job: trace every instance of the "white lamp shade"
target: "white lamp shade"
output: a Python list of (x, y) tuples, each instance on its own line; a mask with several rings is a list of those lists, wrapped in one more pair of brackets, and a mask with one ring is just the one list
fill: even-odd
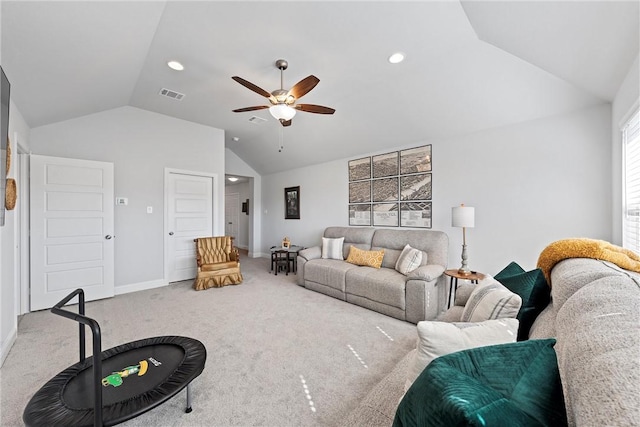
[(281, 119), (287, 121), (292, 119), (296, 115), (296, 110), (293, 108), (284, 104), (276, 104), (278, 105), (273, 105), (268, 109), (273, 117), (279, 120)]
[(475, 208), (473, 207), (462, 206), (452, 207), (452, 227), (461, 227), (470, 228), (474, 227)]

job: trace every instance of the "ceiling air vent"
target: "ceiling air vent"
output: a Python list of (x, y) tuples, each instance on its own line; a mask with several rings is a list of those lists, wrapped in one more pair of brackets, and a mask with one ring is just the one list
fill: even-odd
[(267, 121), (266, 119), (257, 116), (253, 116), (249, 118), (249, 122), (253, 123), (258, 125), (263, 123)]
[(159, 93), (159, 94), (166, 97), (176, 100), (181, 101), (185, 96), (186, 95), (169, 89), (164, 88), (163, 87)]

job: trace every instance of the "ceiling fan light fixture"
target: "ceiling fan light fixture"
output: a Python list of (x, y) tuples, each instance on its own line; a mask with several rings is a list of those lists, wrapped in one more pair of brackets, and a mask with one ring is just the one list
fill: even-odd
[(295, 109), (285, 104), (277, 104), (270, 107), (269, 106), (269, 110), (272, 116), (277, 119), (286, 121), (290, 120), (294, 117), (296, 113)]

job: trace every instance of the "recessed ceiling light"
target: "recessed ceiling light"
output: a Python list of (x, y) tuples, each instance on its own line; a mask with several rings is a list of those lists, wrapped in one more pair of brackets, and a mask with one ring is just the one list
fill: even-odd
[(405, 59), (405, 55), (403, 53), (399, 52), (392, 54), (388, 59), (389, 62), (393, 64), (396, 64), (401, 62)]
[(180, 71), (184, 70), (184, 67), (180, 62), (176, 61), (169, 61), (167, 64), (168, 66), (174, 70)]
[(238, 178), (236, 177), (229, 177), (228, 180), (232, 182), (234, 182), (238, 181)]

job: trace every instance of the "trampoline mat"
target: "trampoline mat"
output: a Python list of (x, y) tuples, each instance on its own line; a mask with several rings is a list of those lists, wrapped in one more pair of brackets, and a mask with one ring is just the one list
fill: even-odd
[[(102, 352), (102, 375), (103, 421), (104, 425), (113, 425), (135, 417), (159, 405), (175, 395), (185, 387), (203, 371), (206, 358), (206, 349), (200, 341), (191, 338), (174, 336), (164, 336), (145, 339), (124, 344)], [(26, 407), (23, 416), (26, 425), (93, 425), (94, 417), (94, 406), (92, 358), (88, 358), (83, 362), (79, 362), (63, 371), (48, 382), (35, 394)]]

